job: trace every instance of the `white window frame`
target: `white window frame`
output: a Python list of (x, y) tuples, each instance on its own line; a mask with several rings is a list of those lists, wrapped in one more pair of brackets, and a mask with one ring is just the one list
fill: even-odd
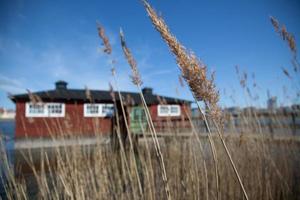
[[(64, 117), (65, 115), (65, 104), (63, 103), (47, 103), (46, 106), (47, 106), (46, 109), (48, 117)], [(51, 113), (49, 109), (49, 106), (59, 106), (57, 105), (61, 105), (61, 113)]]
[[(27, 102), (25, 108), (25, 116), (28, 117), (44, 117), (48, 116), (46, 114), (46, 107), (44, 103), (35, 103)], [(31, 113), (30, 110), (30, 106), (34, 106), (35, 105), (42, 106), (43, 108), (43, 113)]]
[[(109, 113), (105, 113), (101, 112), (103, 111), (103, 107), (106, 106), (111, 106), (113, 109), (113, 104), (109, 104), (95, 103), (85, 103), (84, 106), (84, 117), (106, 117), (112, 115)], [(98, 108), (98, 113), (89, 113), (88, 110), (88, 106), (92, 106), (90, 105), (97, 106)]]
[[(157, 113), (158, 111), (158, 116), (163, 117), (169, 116), (170, 111), (169, 110), (169, 106), (167, 105), (158, 105), (158, 109)], [(165, 106), (168, 110), (168, 112), (167, 113), (161, 112), (161, 109), (164, 108)]]
[[(180, 116), (181, 114), (181, 109), (180, 105), (170, 105), (169, 112), (170, 110), (170, 116)], [(173, 106), (173, 108), (177, 108), (178, 112), (174, 113), (171, 112)]]
[[(181, 110), (180, 105), (158, 105), (157, 110), (158, 108), (157, 112), (159, 117), (166, 117), (171, 116), (173, 117), (182, 115), (181, 114)], [(168, 108), (168, 112), (166, 113), (161, 112), (161, 110), (163, 107), (167, 107)], [(171, 108), (173, 108), (176, 107), (178, 111), (177, 113), (171, 113)]]
[(102, 104), (101, 111), (101, 112), (105, 118), (107, 116), (112, 116), (114, 111), (111, 113), (103, 113), (103, 107), (111, 107), (111, 109), (114, 109), (114, 105), (112, 104)]
[[(65, 104), (63, 103), (52, 103), (54, 102), (49, 103), (45, 103), (37, 102), (39, 103), (26, 102), (25, 109), (25, 116), (28, 117), (64, 117), (65, 115)], [(62, 106), (61, 111), (61, 113), (50, 113), (48, 109), (49, 104), (50, 105), (60, 105)], [(30, 106), (33, 105), (38, 105), (43, 107), (44, 112), (42, 113), (30, 113)]]

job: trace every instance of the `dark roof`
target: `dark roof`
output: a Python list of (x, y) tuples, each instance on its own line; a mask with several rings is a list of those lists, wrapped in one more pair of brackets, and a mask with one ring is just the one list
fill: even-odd
[[(34, 95), (38, 96), (41, 100), (46, 102), (49, 101), (56, 101), (61, 102), (70, 101), (91, 102), (87, 94), (87, 90), (73, 89), (56, 89), (54, 90), (43, 91), (31, 93)], [(191, 103), (191, 101), (163, 96), (158, 95), (151, 93), (145, 93), (144, 96), (147, 104), (158, 104), (160, 99), (164, 101), (169, 104), (176, 104)], [(88, 90), (93, 102), (99, 102), (107, 103), (112, 102), (112, 98), (110, 92), (111, 91), (99, 90)], [(136, 105), (141, 104), (141, 99), (139, 93), (129, 92), (121, 92), (121, 94), (125, 99), (130, 99), (131, 103)], [(21, 94), (19, 95), (14, 95), (10, 97), (13, 102), (24, 101), (29, 101), (29, 94)], [(117, 92), (113, 92), (115, 93), (115, 97), (117, 101), (119, 100)]]

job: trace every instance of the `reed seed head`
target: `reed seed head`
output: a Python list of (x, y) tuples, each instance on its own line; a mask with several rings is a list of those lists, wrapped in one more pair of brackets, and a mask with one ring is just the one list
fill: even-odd
[(276, 32), (279, 32), (280, 26), (278, 20), (271, 16), (270, 15), (270, 19), (273, 26)]
[(291, 61), (291, 62), (293, 66), (294, 72), (298, 73), (297, 72), (299, 71), (300, 67), (299, 63), (298, 63), (297, 59), (293, 58)]
[(156, 12), (150, 5), (147, 1), (143, 0), (144, 5), (147, 12), (155, 28), (161, 35), (163, 39), (169, 47), (170, 51), (174, 54), (177, 63), (182, 73), (182, 76), (188, 84), (196, 100), (203, 101), (210, 106), (212, 116), (215, 117), (220, 116), (220, 110), (218, 107), (217, 103), (219, 100), (219, 92), (216, 90), (214, 82), (214, 73), (212, 73), (210, 79), (207, 78), (207, 67), (199, 60), (197, 58), (194, 53), (187, 51), (185, 47), (181, 44), (171, 32), (166, 24), (162, 18), (158, 16)]
[(120, 36), (121, 44), (125, 57), (127, 60), (130, 66), (132, 71), (132, 75), (131, 77), (132, 81), (135, 85), (140, 86), (142, 85), (142, 82), (140, 74), (137, 67), (137, 64), (129, 48), (127, 47), (124, 35), (122, 29), (120, 29)]
[(97, 23), (97, 28), (99, 37), (102, 39), (104, 48), (103, 51), (108, 54), (111, 54), (112, 50), (112, 48), (109, 41), (108, 37), (106, 36), (104, 27), (98, 22)]
[(290, 49), (294, 54), (294, 56), (296, 56), (297, 50), (295, 39), (295, 38), (292, 34), (288, 32), (286, 26), (284, 25), (282, 25), (280, 29), (280, 24), (278, 20), (271, 16), (270, 19), (271, 22), (276, 32), (282, 37), (282, 40), (287, 41), (288, 45)]
[(132, 106), (136, 103), (135, 102), (131, 95), (127, 94), (126, 96), (126, 100), (125, 103), (130, 106)]
[(111, 97), (112, 97), (113, 101), (114, 103), (116, 99), (114, 90), (112, 85), (109, 81), (109, 92)]
[(285, 75), (290, 79), (292, 79), (291, 75), (290, 74), (287, 69), (286, 69), (282, 67), (282, 70)]
[(37, 95), (33, 94), (28, 88), (27, 91), (29, 98), (30, 102), (34, 104), (41, 103), (42, 103), (42, 99)]
[(90, 91), (86, 85), (85, 87), (85, 94), (87, 99), (91, 102), (92, 102), (92, 96)]

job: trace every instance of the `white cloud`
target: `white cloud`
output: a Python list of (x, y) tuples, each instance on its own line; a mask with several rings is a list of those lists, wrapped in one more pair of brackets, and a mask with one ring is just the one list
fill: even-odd
[(24, 87), (23, 89), (23, 85), (19, 80), (10, 78), (0, 74), (0, 90), (11, 93), (17, 93), (24, 92), (26, 91)]

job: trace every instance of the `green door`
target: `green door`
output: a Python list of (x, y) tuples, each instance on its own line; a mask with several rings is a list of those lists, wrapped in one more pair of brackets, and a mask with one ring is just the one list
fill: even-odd
[(130, 117), (130, 129), (133, 134), (142, 134), (144, 129), (145, 132), (147, 125), (147, 123), (144, 109), (142, 108), (144, 107), (136, 106), (131, 108)]

